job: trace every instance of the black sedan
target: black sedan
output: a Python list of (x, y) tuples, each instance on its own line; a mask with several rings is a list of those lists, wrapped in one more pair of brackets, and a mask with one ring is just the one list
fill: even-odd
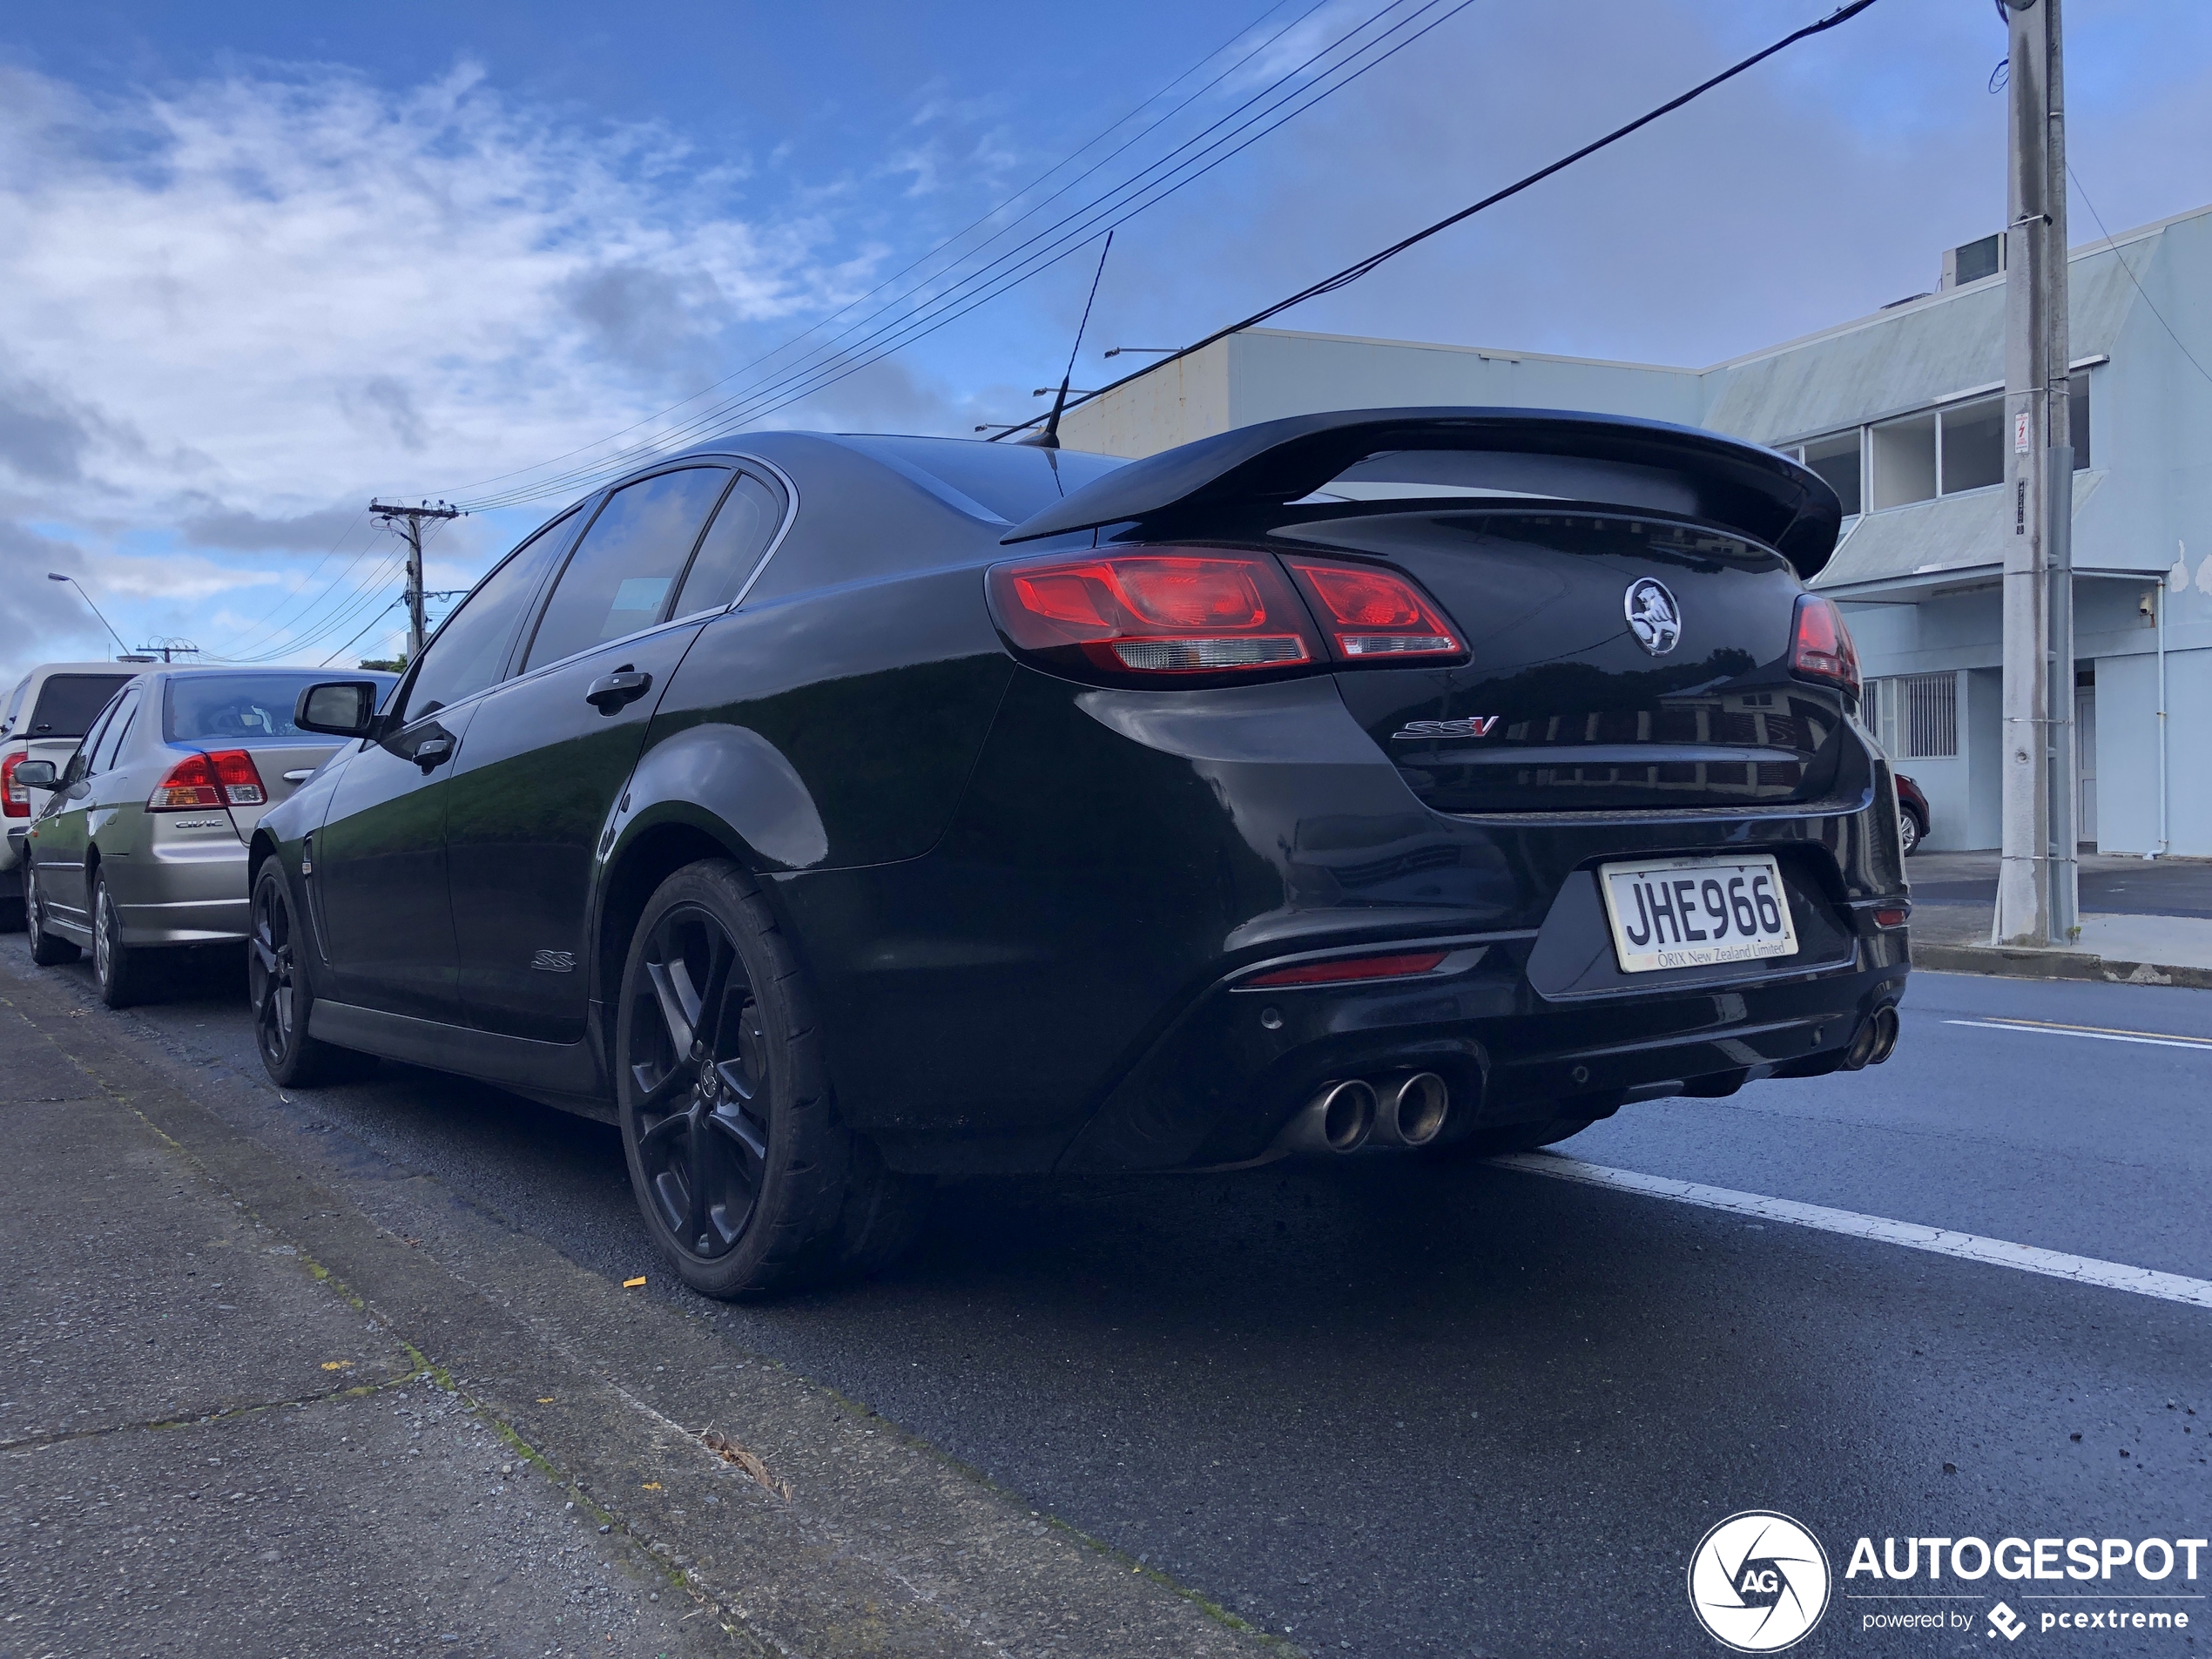
[(905, 1242), (929, 1177), (968, 1172), (1180, 1170), (1369, 1149), (1476, 1157), (1553, 1143), (1636, 1100), (1854, 1069), (1887, 1057), (1908, 966), (1897, 799), (1887, 765), (1855, 721), (1856, 657), (1835, 608), (1803, 587), (1832, 550), (1840, 505), (1819, 477), (1775, 453), (1686, 428), (1558, 412), (1436, 408), (1307, 415), (1236, 430), (1136, 462), (1013, 444), (792, 433), (752, 435), (663, 462), (578, 502), (508, 556), (449, 617), (381, 715), (366, 684), (331, 681), (302, 694), (298, 724), (354, 741), (255, 831), (251, 977), (260, 1042), (272, 1075), (293, 1086), (374, 1054), (469, 1074), (619, 1124), (649, 1226), (688, 1283), (725, 1296), (884, 1260)]

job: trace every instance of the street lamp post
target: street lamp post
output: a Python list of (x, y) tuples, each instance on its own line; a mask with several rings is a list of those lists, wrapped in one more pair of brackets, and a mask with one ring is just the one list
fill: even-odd
[(76, 590), (88, 607), (118, 644), (119, 652), (128, 653), (129, 648), (91, 598), (89, 595), (74, 577), (63, 573), (48, 572), (48, 580), (67, 583)]

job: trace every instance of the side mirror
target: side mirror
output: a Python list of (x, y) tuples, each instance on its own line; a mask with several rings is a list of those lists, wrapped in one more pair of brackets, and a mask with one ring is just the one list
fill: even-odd
[(23, 786), (51, 790), (57, 786), (59, 776), (51, 760), (33, 759), (22, 761), (13, 769), (12, 781)]
[(293, 723), (300, 730), (344, 738), (367, 737), (376, 725), (376, 704), (381, 687), (374, 681), (342, 681), (316, 684), (300, 691), (295, 705)]

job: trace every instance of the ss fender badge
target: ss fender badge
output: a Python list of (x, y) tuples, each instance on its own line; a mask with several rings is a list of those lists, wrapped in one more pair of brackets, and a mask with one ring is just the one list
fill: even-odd
[(568, 952), (546, 949), (536, 952), (531, 961), (531, 967), (534, 970), (563, 973), (572, 972), (577, 963), (574, 955)]
[(1481, 738), (1488, 736), (1500, 722), (1501, 716), (1479, 715), (1457, 719), (1411, 721), (1393, 735), (1393, 740), (1409, 741), (1463, 737)]

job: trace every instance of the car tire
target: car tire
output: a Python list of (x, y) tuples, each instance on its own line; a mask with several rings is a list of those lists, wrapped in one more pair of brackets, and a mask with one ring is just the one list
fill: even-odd
[(887, 1169), (871, 1143), (837, 1123), (822, 1032), (803, 976), (758, 887), (734, 862), (711, 859), (672, 873), (648, 900), (630, 943), (618, 995), (613, 1064), (621, 1132), (635, 1195), (653, 1238), (686, 1285), (719, 1299), (762, 1294), (821, 1276), (879, 1271), (908, 1247), (919, 1225), (924, 1184)]
[(1907, 809), (1899, 813), (1899, 830), (1901, 852), (1904, 856), (1910, 857), (1917, 852), (1925, 833), (1916, 815)]
[(309, 1088), (359, 1073), (373, 1062), (373, 1058), (321, 1041), (307, 1035), (314, 1000), (306, 941), (280, 863), (273, 856), (265, 860), (257, 873), (252, 893), (247, 954), (249, 1002), (257, 1048), (270, 1077), (282, 1087)]
[(94, 939), (93, 966), (95, 982), (103, 1004), (116, 1010), (145, 1001), (155, 966), (145, 950), (123, 944), (119, 913), (104, 873), (95, 872), (91, 894)]
[(26, 929), (32, 962), (44, 968), (75, 963), (82, 954), (79, 946), (47, 930), (35, 866), (27, 866), (25, 873)]

